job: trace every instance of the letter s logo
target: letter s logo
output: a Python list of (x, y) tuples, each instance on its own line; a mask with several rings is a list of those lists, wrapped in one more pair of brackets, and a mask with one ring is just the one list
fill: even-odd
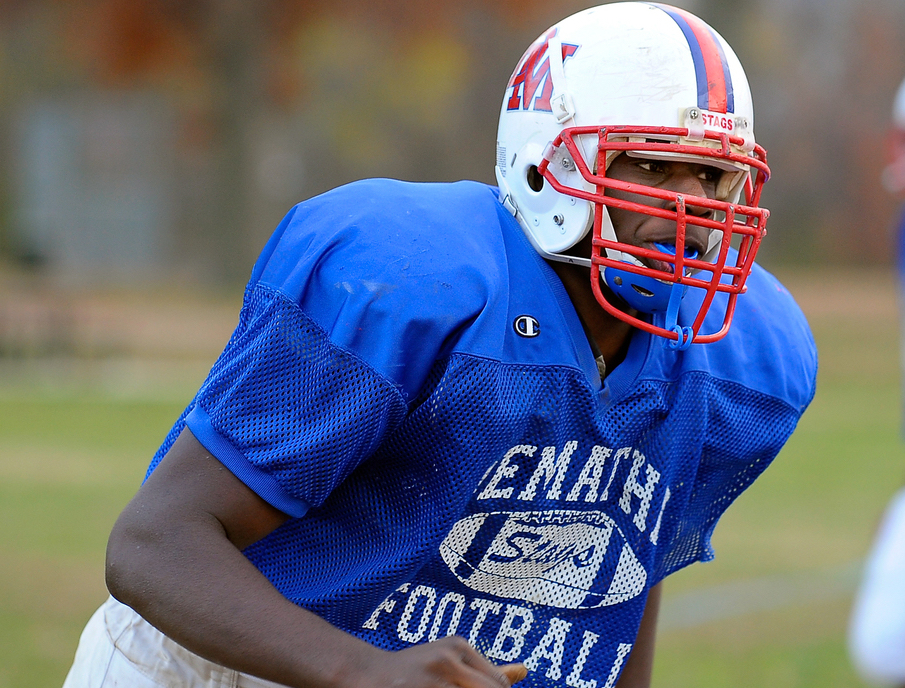
[(542, 538), (540, 534), (528, 532), (515, 532), (505, 538), (505, 545), (511, 549), (513, 553), (496, 553), (487, 555), (489, 560), (499, 563), (508, 563), (518, 560), (524, 556), (524, 550), (519, 541), (526, 545), (535, 542)]

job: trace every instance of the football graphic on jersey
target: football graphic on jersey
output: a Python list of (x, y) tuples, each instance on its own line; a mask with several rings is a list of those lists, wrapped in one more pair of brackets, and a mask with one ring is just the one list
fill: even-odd
[(545, 512), (498, 512), (472, 515), (457, 522), (440, 546), (441, 556), (454, 575), (469, 588), (484, 593), (554, 607), (575, 609), (608, 606), (629, 600), (644, 591), (647, 574), (614, 521), (602, 512), (554, 510)]

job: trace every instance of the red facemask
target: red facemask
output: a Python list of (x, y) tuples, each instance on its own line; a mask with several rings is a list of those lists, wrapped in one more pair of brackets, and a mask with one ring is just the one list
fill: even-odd
[[(640, 329), (671, 340), (672, 348), (685, 349), (692, 343), (707, 343), (721, 339), (728, 332), (738, 295), (742, 294), (766, 227), (769, 211), (758, 206), (762, 187), (770, 176), (765, 149), (723, 132), (697, 132), (698, 141), (690, 142), (688, 128), (606, 126), (585, 126), (564, 129), (547, 150), (537, 170), (558, 192), (591, 202), (594, 206), (591, 284), (597, 300), (608, 313)], [(626, 151), (643, 158), (699, 162), (734, 171), (738, 187), (729, 195), (744, 203), (679, 194), (672, 191), (608, 178), (605, 171), (595, 174), (584, 158), (579, 137), (597, 136), (597, 161)], [(604, 208), (613, 207), (675, 221), (675, 251), (641, 248), (617, 240)], [(564, 145), (585, 181), (596, 186), (593, 192), (560, 184), (549, 165), (559, 147)], [(686, 251), (686, 234), (689, 224), (706, 229), (711, 241), (704, 256)], [(700, 330), (718, 292), (728, 294), (721, 324), (714, 332), (705, 333)], [(679, 305), (689, 289), (699, 289), (702, 297), (695, 313), (679, 323)], [(618, 199), (606, 194), (609, 189), (651, 198), (651, 205)], [(653, 315), (650, 321), (626, 313), (626, 307)], [(650, 264), (666, 265), (665, 269), (652, 268)], [(738, 254), (729, 253), (734, 242)], [(602, 288), (601, 275), (609, 290)], [(750, 148), (750, 155), (740, 152)]]

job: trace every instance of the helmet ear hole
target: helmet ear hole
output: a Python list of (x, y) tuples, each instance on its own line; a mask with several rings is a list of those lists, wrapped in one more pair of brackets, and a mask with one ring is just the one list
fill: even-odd
[(545, 181), (543, 177), (539, 172), (537, 166), (531, 165), (527, 171), (527, 182), (529, 187), (535, 192), (539, 192), (543, 189)]

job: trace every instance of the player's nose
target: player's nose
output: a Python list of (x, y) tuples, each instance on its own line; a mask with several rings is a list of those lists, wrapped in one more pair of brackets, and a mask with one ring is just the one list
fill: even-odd
[[(698, 172), (689, 168), (681, 168), (675, 171), (665, 183), (663, 187), (685, 197), (708, 198), (714, 196), (715, 184), (709, 183), (702, 179)], [(690, 203), (686, 208), (686, 214), (709, 219), (713, 214), (712, 209)], [(674, 200), (667, 203), (667, 209), (675, 210), (677, 204)]]
[(696, 170), (683, 165), (676, 165), (665, 184), (666, 188), (670, 190), (684, 195), (695, 196), (706, 196), (707, 190), (707, 186)]

